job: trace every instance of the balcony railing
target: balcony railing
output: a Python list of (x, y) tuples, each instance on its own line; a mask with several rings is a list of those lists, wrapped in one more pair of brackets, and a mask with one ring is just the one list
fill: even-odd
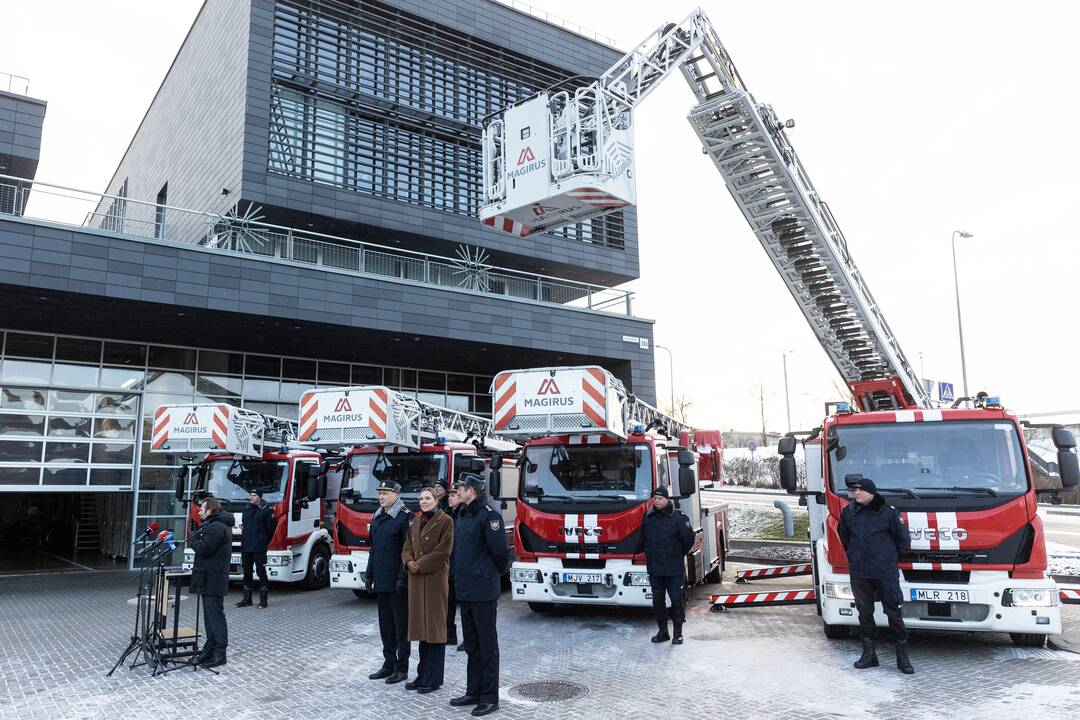
[(558, 16), (554, 15), (520, 0), (498, 0), (503, 4), (536, 18), (560, 27), (576, 34), (589, 38), (613, 48), (617, 48), (616, 40), (608, 36), (601, 34)]
[(7, 73), (0, 72), (0, 91), (16, 94), (27, 95), (28, 93), (29, 79), (24, 77)]
[(136, 200), (118, 195), (104, 195), (0, 174), (0, 215), (21, 216), (72, 226), (108, 231), (137, 241), (192, 244), (219, 253), (417, 284), (517, 301), (533, 302), (631, 317), (633, 292), (495, 266), (486, 262), (486, 252), (477, 248), (459, 247), (459, 257), (448, 257), (391, 247), (262, 222), (258, 208), (250, 208), (244, 213), (215, 214)]

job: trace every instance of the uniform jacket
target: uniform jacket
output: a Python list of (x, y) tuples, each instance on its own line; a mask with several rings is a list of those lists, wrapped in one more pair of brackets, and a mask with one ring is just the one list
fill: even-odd
[(669, 501), (668, 505), (661, 511), (655, 505), (646, 512), (642, 522), (642, 536), (639, 548), (645, 552), (648, 575), (662, 577), (685, 576), (685, 557), (694, 545), (694, 534), (689, 518)]
[(455, 523), (454, 569), (455, 592), (458, 600), (476, 602), (497, 600), (500, 594), (500, 576), (505, 570), (509, 561), (509, 553), (502, 516), (488, 504), (486, 496), (478, 495), (476, 499), (467, 505), (458, 505), (459, 513)]
[(896, 579), (898, 575), (898, 553), (910, 548), (910, 536), (897, 511), (886, 503), (880, 495), (875, 494), (873, 499), (866, 507), (852, 501), (843, 510), (838, 528), (839, 536), (847, 554), (851, 577), (871, 579)]
[(371, 545), (365, 577), (373, 581), (373, 592), (392, 592), (396, 590), (399, 583), (405, 583), (405, 574), (402, 562), (402, 551), (412, 514), (399, 498), (387, 511), (380, 507), (375, 513), (371, 522), (369, 536)]
[(442, 644), (446, 643), (446, 620), (448, 612), (448, 590), (449, 560), (454, 540), (454, 523), (451, 517), (438, 508), (429, 519), (422, 513), (412, 521), (402, 553), (402, 562), (416, 561), (419, 573), (408, 572), (408, 608), (409, 612), (408, 631), (409, 640)]
[(276, 528), (277, 522), (273, 508), (264, 501), (257, 505), (249, 503), (244, 508), (242, 512), (242, 530), (240, 542), (240, 548), (242, 552), (265, 552)]
[(196, 594), (213, 595), (227, 595), (229, 570), (233, 538), (232, 529), (235, 524), (234, 516), (228, 511), (220, 510), (207, 517), (188, 542), (195, 554), (192, 576), (191, 592)]

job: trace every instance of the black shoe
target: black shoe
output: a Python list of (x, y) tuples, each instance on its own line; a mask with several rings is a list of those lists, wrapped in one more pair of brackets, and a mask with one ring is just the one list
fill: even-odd
[(683, 623), (680, 621), (673, 622), (672, 644), (679, 645), (683, 644), (682, 627)]
[(670, 642), (674, 645), (679, 645), (683, 644), (683, 637), (680, 635), (675, 635)]
[(417, 690), (420, 686), (417, 678), (409, 682), (404, 686), (406, 690), (411, 690), (409, 691)]
[(457, 645), (456, 650), (457, 652), (461, 652), (465, 650), (465, 645), (463, 641), (461, 644)]
[(652, 636), (651, 641), (653, 643), (658, 643), (665, 642), (671, 639), (669, 635), (665, 629), (658, 632), (656, 635)]
[(258, 609), (265, 609), (268, 604), (268, 588), (262, 587), (260, 590), (259, 598), (260, 596), (259, 602), (257, 606)]
[(863, 651), (861, 656), (854, 664), (855, 669), (866, 669), (879, 666), (879, 662), (876, 653), (874, 643), (872, 639), (863, 639), (862, 644)]
[(215, 654), (213, 650), (209, 646), (204, 646), (202, 650), (198, 653), (196, 657), (196, 661), (201, 664), (209, 661)]
[(377, 680), (387, 678), (393, 674), (393, 670), (389, 668), (382, 668), (375, 673), (369, 674), (368, 678), (372, 680)]
[(241, 601), (235, 603), (234, 607), (238, 608), (250, 606), (252, 605), (252, 587), (243, 587), (243, 596)]
[(477, 705), (481, 702), (478, 697), (468, 695), (464, 695), (459, 697), (454, 698), (449, 701), (449, 705), (455, 707), (460, 707), (472, 705)]
[(407, 679), (407, 673), (403, 672), (395, 672), (385, 679), (385, 684), (394, 684), (402, 682)]
[(456, 635), (449, 635), (445, 644), (448, 645), (458, 645), (459, 641)]
[(471, 715), (477, 717), (484, 716), (494, 712), (499, 709), (498, 703), (480, 703), (471, 711)]
[(226, 655), (223, 653), (210, 658), (210, 659), (205, 662), (200, 663), (200, 666), (204, 668), (212, 668), (222, 666), (226, 664)]
[(438, 689), (439, 686), (427, 687), (429, 686), (421, 686), (416, 688), (416, 692), (419, 694), (427, 694), (433, 692)]
[(897, 668), (904, 674), (914, 674), (915, 670), (911, 664), (908, 656), (906, 643), (897, 643), (896, 648)]

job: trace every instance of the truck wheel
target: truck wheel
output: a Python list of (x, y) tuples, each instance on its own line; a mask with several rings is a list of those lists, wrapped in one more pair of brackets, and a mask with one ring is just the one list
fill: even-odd
[(721, 560), (704, 578), (703, 582), (709, 584), (720, 583), (722, 580), (723, 565)]
[(373, 596), (364, 590), (356, 589), (351, 590), (357, 598), (362, 599), (369, 599)]
[(1014, 645), (1021, 647), (1031, 647), (1040, 648), (1044, 646), (1047, 637), (1045, 634), (1027, 633), (1010, 633), (1010, 637)]
[(303, 587), (307, 590), (313, 590), (328, 586), (330, 578), (329, 573), (330, 551), (324, 544), (317, 544), (312, 550), (309, 560)]
[(531, 611), (538, 613), (546, 613), (554, 610), (554, 603), (532, 602), (528, 602), (528, 606)]
[(845, 639), (850, 637), (850, 629), (848, 626), (823, 623), (823, 631), (826, 638), (831, 640), (840, 639)]

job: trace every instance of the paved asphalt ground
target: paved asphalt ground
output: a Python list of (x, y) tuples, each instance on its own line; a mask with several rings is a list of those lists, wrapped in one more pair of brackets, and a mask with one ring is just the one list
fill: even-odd
[[(855, 640), (826, 641), (812, 606), (710, 613), (701, 591), (689, 612), (685, 646), (649, 644), (654, 628), (649, 610), (575, 609), (539, 616), (504, 593), (499, 612), (503, 697), (497, 718), (803, 718), (1074, 718), (1080, 716), (1080, 655), (1055, 650), (1014, 648), (1005, 635), (955, 636), (914, 635), (911, 655), (918, 672), (913, 678), (898, 674), (885, 647), (882, 668), (858, 672), (850, 666), (858, 652)], [(0, 719), (114, 718), (316, 718), (320, 720), (399, 717), (468, 718), (468, 712), (448, 707), (447, 701), (464, 690), (465, 654), (447, 651), (447, 686), (424, 697), (365, 678), (381, 663), (374, 603), (346, 591), (277, 589), (268, 610), (232, 609), (237, 593), (226, 600), (231, 639), (229, 661), (219, 676), (186, 670), (153, 679), (144, 667), (104, 676), (128, 641), (134, 588), (126, 572), (109, 571), (0, 578)], [(576, 683), (584, 697), (548, 704), (523, 699), (521, 685), (536, 682)], [(1063, 607), (1069, 634), (1080, 634), (1080, 606)], [(794, 582), (774, 581), (753, 587), (788, 587)]]

